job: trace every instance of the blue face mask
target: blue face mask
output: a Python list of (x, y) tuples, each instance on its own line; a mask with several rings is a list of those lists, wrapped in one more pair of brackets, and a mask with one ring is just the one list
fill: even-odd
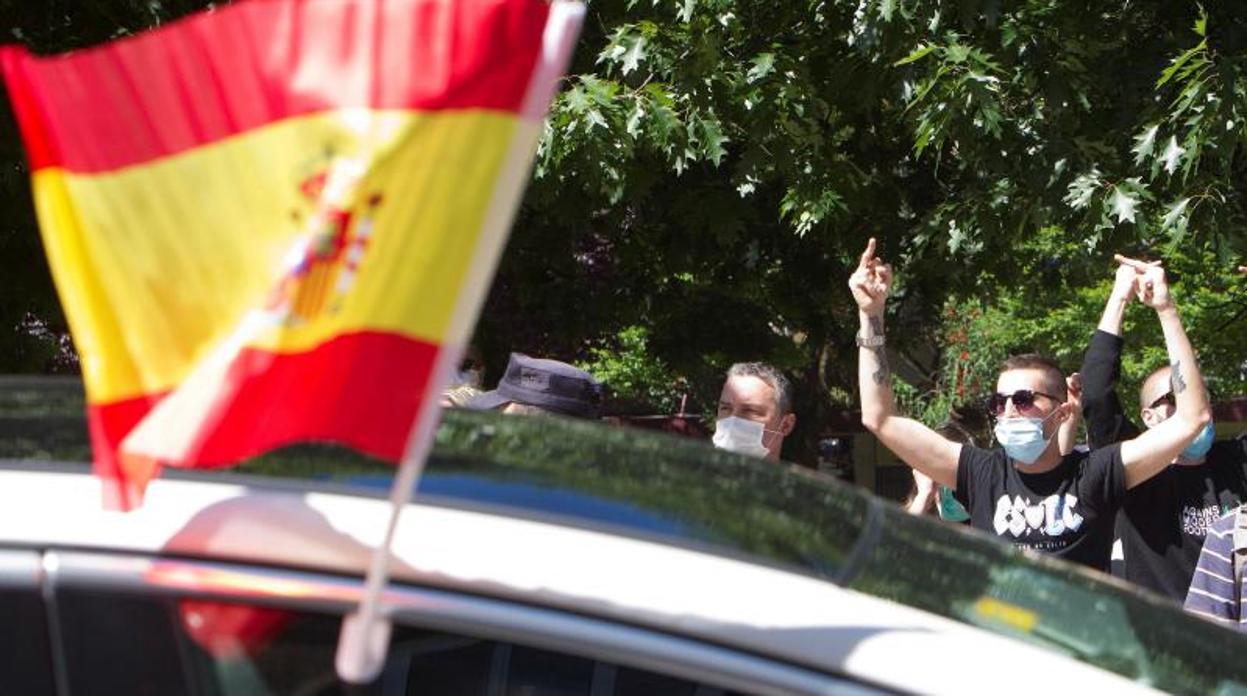
[(969, 519), (969, 514), (956, 498), (952, 490), (945, 486), (940, 486), (938, 498), (938, 512), (941, 519), (954, 522), (962, 522)]
[(1044, 439), (1043, 426), (1046, 419), (1035, 417), (1015, 417), (1013, 418), (1003, 418), (997, 421), (994, 431), (996, 439), (1011, 459), (1027, 464), (1033, 464), (1048, 447), (1051, 438)]
[(1188, 460), (1198, 460), (1207, 455), (1215, 439), (1215, 429), (1213, 423), (1209, 422), (1205, 427), (1187, 447), (1181, 452), (1180, 456)]

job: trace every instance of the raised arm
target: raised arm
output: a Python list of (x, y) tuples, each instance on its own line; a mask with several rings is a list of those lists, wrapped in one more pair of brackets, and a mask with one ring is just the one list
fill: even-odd
[(1062, 421), (1058, 428), (1057, 435), (1060, 455), (1064, 456), (1072, 452), (1077, 445), (1078, 432), (1081, 421), (1081, 407), (1082, 383), (1080, 373), (1076, 372), (1067, 377), (1067, 402), (1072, 407), (1071, 416)]
[(1197, 366), (1193, 350), (1183, 328), (1163, 270), (1158, 266), (1125, 260), (1139, 270), (1137, 295), (1142, 303), (1154, 309), (1161, 324), (1172, 369), (1171, 386), (1176, 402), (1175, 414), (1133, 439), (1122, 442), (1121, 455), (1125, 469), (1125, 481), (1128, 488), (1138, 485), (1168, 466), (1211, 420), (1211, 411), (1202, 378)]
[(916, 420), (896, 415), (884, 340), (884, 309), (892, 278), (892, 268), (875, 257), (876, 242), (872, 237), (848, 283), (859, 309), (860, 328), (857, 339), (859, 358), (859, 384), (863, 425), (904, 462), (937, 482), (952, 488), (956, 488), (958, 460), (962, 445), (950, 441)]
[(1121, 337), (1125, 311), (1131, 300), (1139, 291), (1138, 283), (1140, 274), (1152, 267), (1160, 266), (1161, 261), (1144, 262), (1132, 259), (1116, 254), (1113, 259), (1119, 264), (1114, 277), (1114, 283), (1097, 329), (1106, 333)]
[(913, 492), (911, 496), (906, 502), (904, 507), (907, 513), (919, 516), (924, 515), (938, 505), (938, 486), (926, 475), (915, 469), (910, 469), (914, 480)]
[(1140, 431), (1126, 415), (1116, 389), (1120, 377), (1122, 345), (1122, 326), (1126, 307), (1136, 293), (1136, 281), (1140, 271), (1124, 257), (1116, 256), (1119, 263), (1112, 289), (1096, 331), (1086, 351), (1080, 372), (1084, 388), (1081, 402), (1082, 414), (1087, 426), (1088, 444), (1094, 449), (1136, 437)]

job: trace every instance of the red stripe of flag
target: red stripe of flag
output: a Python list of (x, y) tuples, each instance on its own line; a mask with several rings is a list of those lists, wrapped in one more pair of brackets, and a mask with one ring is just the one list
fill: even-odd
[(542, 34), (549, 7), (544, 0), (443, 2), (439, 0), (249, 0), (212, 12), (202, 13), (132, 38), (60, 56), (38, 59), (19, 48), (6, 48), (1, 56), (9, 83), (10, 95), (26, 136), (32, 170), (56, 166), (83, 173), (106, 171), (177, 153), (292, 117), (343, 108), (435, 110), (482, 109), (515, 112), (520, 109), (539, 48)]
[[(315, 440), (336, 442), (395, 463), (400, 459), (439, 347), (431, 344), (384, 332), (362, 332), (336, 337), (305, 353), (274, 353), (246, 348), (235, 362), (227, 378), (231, 388), (224, 404), (218, 404), (216, 420), (205, 424), (205, 431), (194, 435), (196, 448), (189, 454), (196, 467), (229, 466), (241, 459), (298, 441)], [(159, 400), (156, 396), (87, 406), (95, 453), (116, 453), (122, 440)], [(116, 471), (116, 461), (101, 469), (103, 476)]]

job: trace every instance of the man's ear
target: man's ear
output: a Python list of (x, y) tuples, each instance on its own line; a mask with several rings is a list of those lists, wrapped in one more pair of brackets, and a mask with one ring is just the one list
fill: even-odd
[(779, 429), (782, 435), (786, 437), (790, 434), (795, 427), (796, 417), (794, 413), (787, 413), (781, 420)]

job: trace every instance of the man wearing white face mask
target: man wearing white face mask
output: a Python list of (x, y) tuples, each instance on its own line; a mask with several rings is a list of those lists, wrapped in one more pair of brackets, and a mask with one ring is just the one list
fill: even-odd
[(997, 420), (995, 434), (1003, 449), (988, 450), (949, 441), (920, 422), (896, 415), (885, 348), (884, 311), (892, 280), (892, 269), (875, 256), (875, 241), (871, 239), (848, 283), (859, 309), (859, 380), (863, 424), (906, 463), (953, 490), (971, 516), (971, 525), (1014, 543), (1103, 570), (1108, 568), (1114, 517), (1127, 491), (1162, 471), (1211, 419), (1207, 397), (1162, 270), (1152, 267), (1141, 271), (1139, 299), (1158, 313), (1172, 364), (1176, 409), (1173, 417), (1131, 440), (1090, 452), (1075, 451), (1063, 456), (1056, 435), (1061, 422), (1070, 416), (1064, 375), (1056, 365), (1036, 355), (1018, 356), (1005, 362), (988, 407)]
[(785, 376), (774, 367), (760, 362), (737, 363), (728, 370), (718, 403), (716, 427), (712, 442), (716, 447), (748, 455), (779, 461), (784, 438), (792, 432), (796, 422), (791, 403), (791, 385)]
[[(1223, 514), (1247, 498), (1247, 440), (1214, 441), (1215, 435), (1211, 423), (1160, 474), (1129, 492), (1116, 524), (1122, 554), (1114, 553), (1113, 574), (1179, 602), (1185, 600), (1209, 527)], [(1121, 369), (1123, 319), (1141, 274), (1135, 262), (1120, 264), (1102, 318), (1083, 358), (1083, 410), (1091, 446), (1101, 447), (1136, 436), (1139, 431), (1126, 415), (1115, 389)], [(1140, 416), (1146, 428), (1153, 428), (1170, 418), (1176, 409), (1171, 383), (1171, 369), (1166, 365), (1149, 374), (1139, 389)]]

